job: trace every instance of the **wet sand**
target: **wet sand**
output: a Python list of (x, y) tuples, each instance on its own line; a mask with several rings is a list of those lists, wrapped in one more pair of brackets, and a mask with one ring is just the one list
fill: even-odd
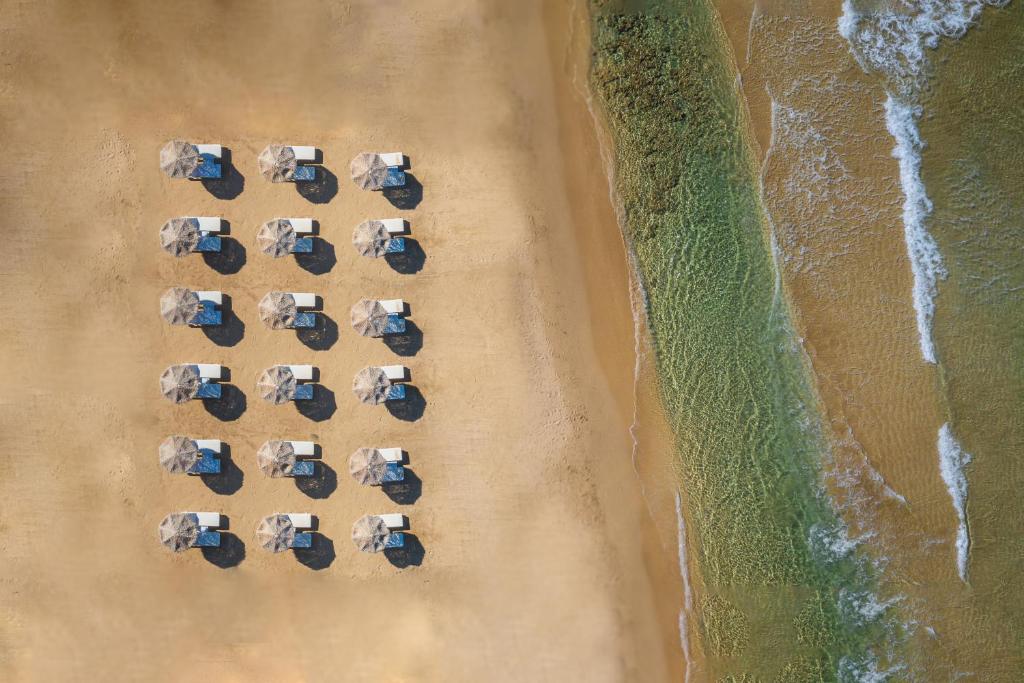
[[(5, 171), (4, 223), (13, 236), (3, 266), (5, 328), (0, 482), (5, 618), (0, 631), (0, 672), (5, 680), (284, 680), (516, 680), (679, 680), (682, 664), (674, 625), (681, 600), (675, 547), (652, 518), (634, 471), (634, 334), (625, 261), (589, 116), (573, 80), (572, 9), (550, 3), (434, 2), (413, 5), (342, 2), (287, 7), (273, 4), (38, 3), (6, 15), (3, 139), (17, 165)], [(160, 370), (177, 362), (221, 363), (229, 369), (233, 407), (171, 406), (156, 390)], [(221, 290), (231, 297), (232, 322), (219, 336), (165, 325), (156, 310), (159, 294), (172, 285)], [(405, 217), (423, 253), (409, 274), (358, 256), (348, 243), (352, 228), (364, 218)], [(159, 225), (175, 215), (221, 215), (231, 223), (229, 259), (171, 258), (157, 246)], [(235, 169), (219, 187), (168, 179), (156, 167), (159, 147), (172, 137), (225, 144)], [(348, 308), (362, 296), (405, 298), (422, 337), (403, 349), (356, 336), (347, 323)], [(219, 481), (167, 475), (157, 464), (156, 445), (173, 432), (230, 444), (229, 474)], [(218, 511), (229, 521), (225, 552), (171, 554), (156, 542), (156, 525), (166, 513), (180, 510)], [(349, 389), (353, 373), (368, 364), (405, 363), (423, 399), (402, 415), (359, 405)], [(361, 193), (347, 180), (347, 161), (360, 150), (399, 150), (411, 158), (412, 191), (395, 206), (378, 193)], [(268, 142), (317, 145), (323, 152), (327, 180), (311, 190), (267, 183), (256, 171), (255, 155)], [(270, 289), (317, 292), (332, 323), (308, 339), (262, 327), (255, 304)], [(400, 446), (408, 451), (414, 484), (393, 500), (379, 489), (360, 487), (347, 475), (347, 456), (359, 446)], [(253, 392), (257, 372), (274, 363), (314, 363), (323, 387), (315, 410), (265, 404)], [(255, 465), (255, 449), (268, 438), (314, 439), (322, 445), (324, 466), (311, 484), (265, 478)], [(319, 258), (303, 263), (260, 255), (253, 241), (259, 223), (277, 216), (308, 216), (320, 221)], [(310, 511), (320, 520), (316, 553), (271, 555), (256, 546), (252, 533), (261, 515)], [(415, 539), (400, 558), (360, 554), (348, 539), (351, 522), (366, 512), (406, 513)]]

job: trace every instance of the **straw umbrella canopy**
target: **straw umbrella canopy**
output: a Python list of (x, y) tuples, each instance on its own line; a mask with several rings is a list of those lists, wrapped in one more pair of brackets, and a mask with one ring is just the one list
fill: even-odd
[(285, 219), (274, 219), (263, 224), (258, 231), (256, 238), (257, 244), (261, 251), (275, 258), (281, 257), (291, 253), (298, 239), (292, 223)]
[(166, 321), (173, 325), (186, 325), (192, 322), (201, 309), (201, 303), (197, 294), (190, 289), (179, 287), (173, 287), (165, 292), (160, 298), (160, 308), (161, 314)]
[(183, 140), (171, 140), (160, 150), (160, 169), (172, 178), (188, 178), (201, 162), (200, 154), (196, 146)]
[(349, 457), (349, 470), (352, 477), (360, 484), (374, 486), (382, 484), (387, 470), (387, 462), (380, 450), (369, 448), (360, 448)]
[(175, 365), (167, 367), (160, 377), (160, 390), (164, 397), (176, 404), (181, 404), (195, 397), (198, 392), (201, 382), (200, 374), (197, 367), (193, 365)]
[(264, 517), (257, 527), (256, 532), (257, 542), (265, 549), (275, 553), (281, 552), (291, 548), (295, 538), (296, 530), (289, 517), (283, 514), (275, 514)]
[(202, 456), (195, 441), (185, 436), (175, 435), (166, 438), (159, 446), (159, 462), (169, 473), (180, 474), (188, 473), (200, 460)]
[(361, 370), (355, 375), (352, 386), (353, 392), (363, 404), (375, 405), (382, 403), (386, 400), (391, 384), (383, 369), (379, 367), (370, 366)]
[(199, 535), (199, 527), (197, 514), (182, 512), (180, 513), (172, 513), (166, 516), (159, 525), (158, 530), (160, 541), (165, 547), (175, 552), (180, 552), (192, 547)]
[(351, 325), (360, 335), (370, 337), (378, 337), (383, 335), (388, 323), (388, 313), (380, 301), (363, 298), (351, 308)]
[(297, 383), (294, 375), (290, 368), (278, 365), (267, 369), (262, 372), (257, 382), (257, 391), (263, 399), (276, 405), (280, 405), (294, 398)]
[(264, 296), (259, 303), (258, 307), (260, 318), (269, 329), (285, 329), (293, 326), (298, 312), (294, 296), (287, 292), (271, 291)]
[(195, 218), (172, 218), (164, 224), (160, 231), (160, 241), (162, 249), (177, 257), (183, 257), (192, 252), (198, 244), (200, 239), (199, 223)]
[(257, 463), (261, 470), (269, 477), (278, 478), (290, 475), (296, 463), (296, 454), (293, 446), (289, 441), (271, 440), (261, 445), (257, 452)]
[(381, 517), (374, 515), (365, 515), (354, 523), (352, 529), (352, 539), (358, 549), (364, 552), (379, 552), (384, 549), (391, 535), (391, 532)]
[(279, 183), (291, 180), (297, 167), (297, 161), (294, 151), (290, 146), (274, 145), (268, 145), (258, 156), (259, 171), (271, 182)]
[(382, 221), (376, 220), (368, 220), (359, 224), (353, 232), (352, 241), (360, 255), (375, 258), (385, 255), (391, 237)]
[(350, 168), (352, 180), (362, 190), (378, 190), (382, 189), (387, 178), (389, 168), (380, 155), (376, 153), (361, 153), (351, 161)]

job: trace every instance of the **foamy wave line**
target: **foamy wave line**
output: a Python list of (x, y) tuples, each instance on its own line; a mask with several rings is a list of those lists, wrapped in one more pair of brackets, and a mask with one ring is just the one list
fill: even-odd
[(949, 493), (958, 518), (958, 524), (956, 540), (956, 550), (958, 574), (962, 581), (967, 582), (967, 567), (970, 544), (969, 530), (966, 513), (968, 485), (964, 469), (971, 460), (971, 456), (963, 450), (954, 436), (948, 422), (938, 430), (938, 449), (940, 473)]
[(679, 613), (679, 626), (681, 646), (684, 654), (686, 665), (684, 677), (684, 683), (689, 682), (691, 667), (691, 657), (689, 643), (689, 635), (688, 616), (692, 608), (692, 593), (687, 561), (685, 520), (682, 512), (681, 495), (677, 490), (675, 496), (675, 504), (677, 519), (678, 557), (684, 592), (684, 606)]
[(913, 275), (913, 299), (922, 355), (928, 363), (937, 363), (931, 331), (931, 325), (934, 314), (938, 280), (945, 278), (947, 274), (937, 244), (927, 230), (925, 221), (932, 211), (932, 204), (927, 195), (921, 175), (921, 151), (923, 146), (917, 125), (920, 109), (901, 102), (889, 94), (885, 103), (886, 127), (897, 143), (892, 153), (899, 163), (901, 187), (904, 195), (903, 212), (904, 236)]

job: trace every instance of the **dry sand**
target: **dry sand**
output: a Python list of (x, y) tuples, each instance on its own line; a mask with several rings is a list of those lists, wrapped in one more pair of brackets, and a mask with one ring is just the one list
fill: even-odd
[[(5, 680), (183, 680), (552, 681), (679, 680), (682, 663), (675, 623), (680, 603), (675, 547), (651, 522), (632, 461), (634, 343), (625, 260), (589, 115), (572, 79), (585, 37), (579, 10), (558, 2), (426, 2), (3, 3), (2, 139), (10, 162), (3, 174), (3, 223), (9, 235), (0, 273), (4, 287), (0, 481), (1, 677)], [(156, 378), (166, 365), (179, 362), (223, 363), (247, 402), (238, 416), (213, 415), (198, 402), (175, 407), (159, 396)], [(198, 256), (175, 260), (157, 247), (158, 226), (175, 215), (222, 215), (243, 257), (234, 273), (219, 273)], [(157, 464), (156, 445), (172, 432), (224, 440), (229, 446), (234, 492), (215, 491), (197, 478), (167, 475)], [(168, 180), (157, 168), (158, 148), (173, 136), (229, 146), (236, 171), (217, 197), (200, 183)], [(218, 511), (228, 517), (234, 558), (210, 562), (198, 549), (174, 556), (156, 542), (156, 525), (166, 513), (180, 510)], [(224, 290), (237, 317), (225, 339), (164, 324), (156, 310), (160, 292), (172, 285)], [(360, 296), (403, 297), (423, 337), (404, 359), (378, 340), (357, 337), (347, 323), (348, 309)], [(406, 217), (425, 257), (418, 272), (408, 275), (354, 253), (350, 230), (365, 217)], [(414, 421), (359, 404), (349, 390), (352, 374), (368, 363), (407, 364), (424, 400)], [(256, 316), (256, 302), (270, 289), (317, 292), (338, 331), (305, 344), (291, 332), (266, 330)], [(276, 216), (308, 216), (321, 221), (321, 274), (258, 253), (252, 240), (260, 222)], [(418, 191), (399, 209), (380, 194), (359, 192), (347, 178), (348, 160), (360, 150), (400, 150), (410, 157)], [(291, 184), (271, 185), (256, 172), (256, 154), (268, 142), (318, 145), (334, 178), (306, 197)], [(271, 407), (253, 393), (257, 372), (274, 363), (315, 363), (328, 399), (311, 419), (290, 405)], [(355, 447), (376, 445), (406, 448), (418, 485), (400, 502), (351, 480), (345, 462)], [(254, 451), (267, 438), (317, 439), (327, 471), (308, 490), (261, 475)], [(304, 565), (291, 553), (272, 555), (255, 546), (252, 533), (262, 514), (310, 511), (319, 517), (318, 554)], [(364, 512), (406, 513), (416, 539), (404, 560), (358, 553), (348, 538), (351, 523)]]

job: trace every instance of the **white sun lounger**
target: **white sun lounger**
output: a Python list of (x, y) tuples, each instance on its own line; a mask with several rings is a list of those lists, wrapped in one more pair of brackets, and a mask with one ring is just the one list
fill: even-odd
[(391, 514), (383, 514), (379, 515), (389, 529), (400, 530), (407, 528), (405, 516), (397, 513)]
[(400, 315), (404, 314), (405, 306), (403, 299), (394, 299), (390, 300), (378, 300), (387, 313), (392, 314)]
[(218, 144), (196, 144), (195, 146), (199, 154), (209, 154), (217, 158), (221, 158), (223, 153), (222, 145)]
[(379, 155), (386, 165), (390, 167), (400, 167), (404, 166), (404, 155), (400, 152), (394, 152), (392, 153), (379, 153)]
[(214, 512), (197, 512), (196, 514), (198, 518), (198, 523), (200, 527), (215, 528), (220, 527), (221, 517), (220, 513)]
[(195, 217), (199, 225), (199, 229), (201, 233), (219, 233), (222, 229), (222, 218), (218, 217)]
[(209, 450), (217, 454), (221, 454), (222, 442), (218, 439), (203, 439), (194, 441), (198, 449), (203, 450)]
[(298, 234), (311, 234), (314, 232), (313, 223), (313, 219), (309, 218), (301, 218), (287, 217), (289, 218), (277, 219), (280, 220), (285, 220), (289, 222), (294, 230)]
[(313, 457), (315, 454), (315, 442), (309, 441), (288, 441), (292, 446), (297, 457)]
[(400, 235), (405, 233), (405, 220), (400, 218), (391, 218), (387, 219), (380, 219), (380, 221), (384, 226), (388, 233), (392, 235)]
[(316, 295), (312, 293), (291, 292), (291, 294), (295, 300), (297, 308), (316, 308)]
[(291, 148), (298, 162), (313, 162), (316, 160), (317, 150), (316, 146), (306, 146), (290, 145)]
[(288, 517), (296, 529), (311, 529), (313, 525), (312, 520), (312, 515), (309, 513), (285, 513), (285, 516)]
[(208, 301), (221, 306), (223, 302), (223, 295), (221, 291), (214, 291), (196, 291), (194, 292), (201, 301)]
[(295, 377), (296, 380), (301, 381), (309, 381), (313, 380), (314, 374), (314, 366), (310, 365), (287, 365)]
[(402, 365), (391, 365), (389, 366), (382, 366), (382, 369), (389, 380), (393, 381), (405, 381), (408, 376), (408, 369)]
[(378, 450), (387, 462), (401, 463), (403, 459), (402, 448), (379, 448)]
[(195, 363), (199, 370), (200, 377), (205, 380), (219, 380), (222, 375), (222, 366), (218, 364), (203, 364)]

